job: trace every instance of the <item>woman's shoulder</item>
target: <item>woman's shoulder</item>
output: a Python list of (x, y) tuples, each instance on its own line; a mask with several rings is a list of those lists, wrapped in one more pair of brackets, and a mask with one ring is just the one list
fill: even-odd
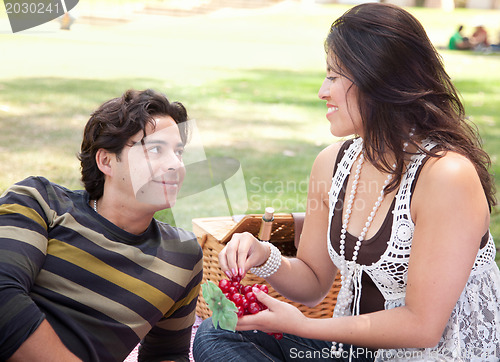
[(346, 140), (341, 140), (333, 143), (324, 148), (318, 155), (316, 158), (316, 161), (321, 162), (327, 162), (333, 165), (335, 160), (338, 156), (340, 151), (346, 149), (353, 141), (353, 139)]
[(469, 209), (482, 210), (487, 215), (488, 206), (485, 194), (478, 174), (473, 162), (463, 155), (452, 151), (444, 151), (440, 153), (440, 157), (431, 157), (425, 164), (422, 169), (415, 188), (413, 200), (415, 205), (420, 205), (427, 209), (433, 205), (447, 204), (451, 212), (456, 208), (467, 205)]
[(465, 156), (453, 151), (440, 151), (438, 153), (439, 157), (432, 157), (427, 161), (422, 170), (422, 174), (421, 178), (430, 182), (444, 181), (457, 182), (468, 182), (476, 180), (479, 181), (479, 177), (473, 162)]
[(340, 140), (342, 141), (335, 142), (324, 148), (317, 156), (313, 164), (311, 174), (311, 179), (316, 180), (321, 182), (331, 180), (333, 176), (333, 172), (337, 159), (341, 153), (353, 140)]

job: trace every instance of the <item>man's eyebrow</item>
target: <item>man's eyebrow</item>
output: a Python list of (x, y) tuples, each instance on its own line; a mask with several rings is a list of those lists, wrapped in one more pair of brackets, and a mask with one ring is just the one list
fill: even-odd
[[(168, 142), (163, 140), (157, 139), (147, 139), (143, 138), (138, 142), (135, 143), (134, 146), (141, 145), (143, 146), (147, 144), (149, 145), (152, 144), (156, 144), (167, 145), (170, 143)], [(176, 147), (184, 147), (184, 145), (181, 140), (176, 145)]]
[(151, 139), (146, 139), (142, 138), (140, 142), (142, 145), (149, 144), (159, 144), (166, 145), (169, 143), (163, 140)]

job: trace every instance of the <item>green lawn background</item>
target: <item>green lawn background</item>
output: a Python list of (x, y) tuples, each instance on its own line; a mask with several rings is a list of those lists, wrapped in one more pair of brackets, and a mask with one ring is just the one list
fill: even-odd
[[(185, 104), (192, 119), (196, 122), (207, 157), (230, 156), (239, 160), (245, 177), (249, 212), (262, 212), (267, 205), (275, 206), (277, 212), (304, 211), (308, 177), (313, 160), (319, 151), (334, 140), (328, 131), (324, 102), (318, 101), (317, 92), (324, 76), (324, 58), (323, 42), (331, 22), (349, 7), (342, 5), (319, 5), (305, 7), (299, 2), (283, 2), (271, 8), (248, 11), (220, 11), (210, 15), (178, 18), (132, 14), (127, 22), (89, 22), (82, 18), (73, 25), (71, 31), (59, 31), (57, 21), (21, 33), (10, 34), (6, 16), (0, 16), (0, 190), (29, 175), (41, 175), (70, 188), (80, 188), (78, 162), (75, 156), (79, 148), (83, 127), (93, 109), (106, 100), (120, 95), (128, 88), (154, 88)], [(492, 173), (498, 174), (500, 118), (500, 55), (440, 50), (447, 69), (462, 95), (468, 114), (478, 127), (493, 161)], [(480, 19), (488, 28), (494, 42), (498, 40), (500, 11), (460, 9), (448, 13), (438, 9), (408, 8), (421, 20), (434, 44), (441, 48), (458, 24), (466, 24), (466, 32), (471, 32), (473, 21)], [(175, 221), (188, 229), (192, 217), (220, 216), (218, 208), (213, 207), (215, 200), (209, 197), (192, 203), (186, 211), (175, 212)], [(496, 208), (492, 216), (492, 234), (500, 241), (500, 217)], [(171, 218), (168, 213), (159, 213), (158, 217), (167, 220)]]

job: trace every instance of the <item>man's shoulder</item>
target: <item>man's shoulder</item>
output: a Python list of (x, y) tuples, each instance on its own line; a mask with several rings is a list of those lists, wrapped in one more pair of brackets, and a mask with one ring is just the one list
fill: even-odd
[(15, 187), (17, 185), (22, 186), (39, 188), (43, 188), (51, 184), (49, 180), (44, 177), (40, 176), (30, 176), (14, 184)]
[(35, 189), (40, 191), (44, 190), (47, 192), (56, 192), (70, 193), (74, 192), (65, 187), (50, 181), (46, 178), (41, 176), (30, 176), (21, 181), (18, 182), (11, 187), (14, 188), (28, 188)]
[(194, 233), (188, 230), (178, 227), (173, 226), (165, 222), (160, 221), (156, 220), (159, 230), (162, 235), (162, 239), (170, 243), (174, 242), (177, 245), (185, 251), (185, 252), (197, 254), (201, 252), (201, 248)]
[(16, 183), (11, 186), (4, 192), (3, 196), (12, 195), (27, 196), (36, 199), (40, 198), (47, 199), (47, 195), (53, 187), (51, 184), (51, 182), (44, 178), (39, 176), (30, 176)]
[(3, 202), (21, 204), (31, 207), (37, 208), (36, 203), (46, 212), (53, 209), (57, 214), (63, 210), (73, 210), (76, 203), (80, 203), (83, 198), (84, 191), (74, 191), (53, 182), (41, 176), (31, 176), (18, 182), (7, 189), (3, 195)]

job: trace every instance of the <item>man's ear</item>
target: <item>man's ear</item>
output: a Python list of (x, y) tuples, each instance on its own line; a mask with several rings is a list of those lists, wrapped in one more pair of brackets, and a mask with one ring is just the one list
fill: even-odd
[(112, 167), (111, 162), (114, 157), (116, 157), (116, 155), (102, 148), (97, 151), (96, 156), (96, 162), (99, 169), (105, 176), (111, 176), (112, 174)]

